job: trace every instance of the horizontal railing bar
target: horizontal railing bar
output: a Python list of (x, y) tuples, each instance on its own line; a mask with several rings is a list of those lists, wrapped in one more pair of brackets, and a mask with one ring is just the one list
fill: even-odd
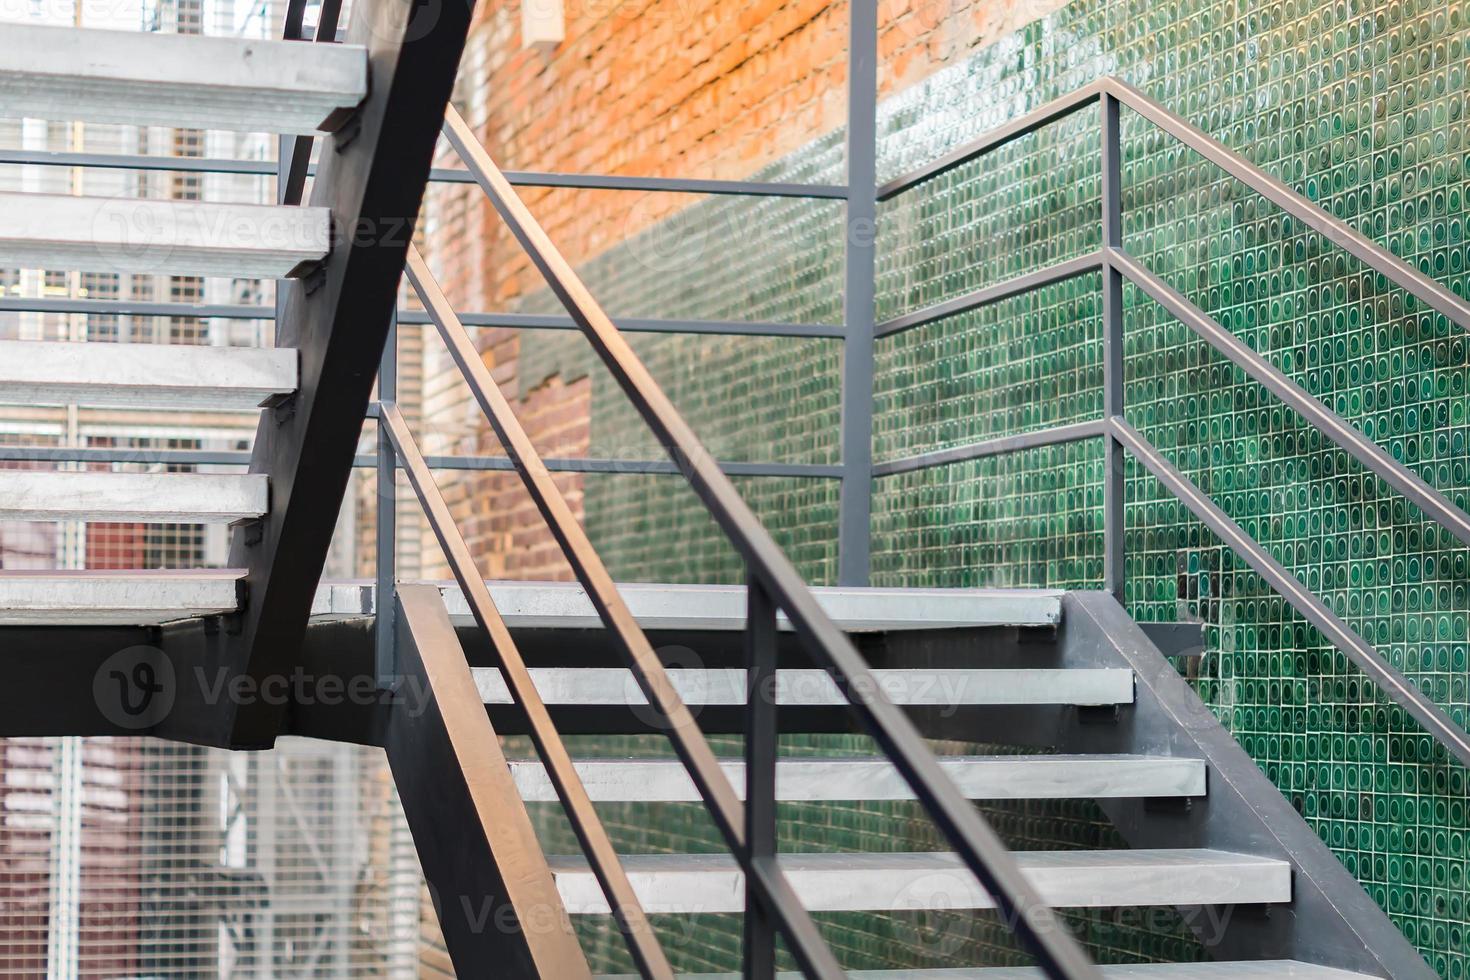
[[(662, 475), (679, 475), (680, 471), (670, 460), (623, 460), (600, 458), (544, 458), (540, 461), (548, 471), (597, 474)], [(744, 462), (720, 462), (721, 469), (732, 476), (836, 479), (842, 477), (842, 467), (835, 465)], [(515, 471), (514, 461), (502, 456), (431, 456), (426, 457), (431, 469), (489, 471)], [(374, 456), (363, 455), (356, 457), (358, 466), (367, 466)]]
[[(760, 578), (816, 663), (830, 671), (865, 726), (914, 791), (941, 832), (995, 900), (1022, 943), (1046, 963), (1056, 965), (1048, 974), (1092, 979), (1101, 974), (1025, 878), (1002, 840), (943, 770), (911, 719), (887, 697), (849, 637), (826, 615), (796, 569), (725, 474), (716, 466), (696, 435), (499, 170), (451, 105), (447, 111), (444, 132), (537, 269), (579, 325), (599, 356), (747, 564), (747, 575)], [(781, 895), (756, 876), (791, 948), (808, 973), (842, 975), (836, 961), (801, 907), (785, 908)], [(700, 787), (711, 813), (737, 858), (743, 851), (742, 834), (728, 829), (741, 826), (743, 814), (728, 797), (717, 799)]]
[(1250, 536), (1125, 420), (1116, 416), (1110, 420), (1110, 432), (1129, 452), (1202, 522), (1249, 565), (1393, 701), (1401, 706), (1462, 764), (1470, 766), (1470, 737), (1436, 704), (1377, 654), (1376, 649), (1328, 608), (1315, 594)]
[[(506, 176), (516, 186), (597, 190), (659, 192), (710, 195), (846, 200), (847, 192), (845, 185), (713, 179), (650, 177), (529, 171), (507, 171)], [(188, 173), (210, 173), (270, 177), (278, 176), (278, 161), (222, 158), (198, 158), (149, 155), (73, 152), (42, 150), (0, 149), (0, 164), (76, 167)], [(430, 183), (475, 184), (475, 178), (466, 169), (449, 167), (431, 169)], [(316, 164), (308, 167), (308, 175), (315, 175)]]
[(1263, 386), (1344, 451), (1408, 499), (1424, 513), (1464, 544), (1470, 544), (1470, 516), (1352, 425), (1274, 367), (1267, 360), (1124, 251), (1109, 248), (1107, 260), (1139, 288), (1259, 384)]
[(102, 447), (34, 447), (0, 446), (0, 462), (66, 462), (108, 464), (213, 465), (246, 466), (251, 462), (251, 453), (241, 451), (227, 451)]
[(277, 162), (263, 160), (75, 152), (44, 150), (0, 149), (0, 164), (73, 167), (189, 173), (215, 173), (228, 175), (277, 176)]
[(991, 456), (1007, 454), (1030, 449), (1063, 444), (1102, 436), (1107, 433), (1107, 422), (1101, 418), (1014, 435), (999, 437), (981, 442), (876, 464), (873, 469), (874, 477), (891, 476)]
[[(432, 316), (439, 334), (476, 401), (490, 423), (552, 535), (605, 625), (618, 643), (642, 693), (659, 716), (671, 744), (689, 772), (718, 829), (734, 853), (744, 848), (743, 813), (692, 713), (679, 696), (647, 638), (630, 613), (607, 570), (557, 484), (549, 476), (539, 454), (439, 286), (415, 247), (409, 246), (405, 277)], [(447, 114), (458, 119), (452, 106)]]
[[(646, 177), (524, 171), (506, 171), (505, 176), (513, 186), (656, 192), (732, 196), (749, 196), (838, 200), (845, 200), (849, 193), (844, 185), (711, 179)], [(474, 175), (462, 170), (449, 170), (456, 182), (475, 183)]]
[[(685, 320), (651, 318), (620, 318), (615, 321), (619, 329), (631, 332), (673, 334), (702, 334), (736, 336), (773, 336), (807, 338), (840, 338), (846, 335), (844, 328), (836, 324), (807, 324), (761, 321)], [(469, 327), (499, 327), (527, 329), (578, 330), (576, 323), (569, 316), (505, 313), (461, 313), (462, 325)], [(429, 324), (428, 314), (415, 310), (400, 311), (400, 323)]]
[[(257, 304), (197, 304), (124, 300), (103, 300), (63, 297), (0, 297), (0, 312), (23, 312), (88, 315), (144, 316), (270, 320), (275, 318), (275, 308)], [(627, 318), (616, 321), (621, 330), (642, 333), (741, 336), (759, 336), (838, 339), (845, 335), (844, 327), (836, 324), (809, 324), (762, 321), (686, 320), (650, 318)], [(464, 326), (530, 329), (577, 330), (576, 324), (567, 316), (505, 313), (468, 313), (461, 316)], [(430, 325), (429, 316), (421, 310), (399, 310), (400, 324)]]
[[(0, 446), (0, 462), (66, 462), (108, 464), (212, 465), (243, 466), (251, 462), (251, 453), (242, 451), (92, 447), (38, 447)], [(550, 472), (645, 475), (679, 475), (679, 470), (668, 460), (624, 460), (593, 458), (547, 458), (540, 461)], [(745, 462), (720, 462), (719, 466), (731, 476), (824, 479), (839, 479), (843, 470), (836, 465)], [(431, 469), (469, 471), (512, 471), (516, 467), (507, 457), (430, 455), (425, 457)], [(354, 468), (374, 468), (377, 464), (376, 455), (359, 454), (354, 457)]]
[(124, 300), (104, 300), (64, 297), (31, 298), (27, 297), (0, 297), (0, 312), (23, 312), (61, 314), (174, 317), (181, 318), (219, 318), (264, 320), (275, 319), (274, 308), (256, 304), (202, 304)]
[[(840, 965), (779, 873), (766, 877), (746, 861), (744, 811), (718, 767), (708, 743), (668, 680), (643, 631), (632, 618), (600, 558), (551, 481), (523, 465), (522, 478), (602, 618), (616, 638), (644, 694), (666, 719), (666, 735), (694, 782), (721, 837), (759, 891), (768, 911), (782, 926), (790, 949), (809, 975), (841, 977)], [(447, 109), (444, 132), (507, 226), (612, 372), (640, 410), (638, 389), (629, 387), (623, 360), (606, 358), (609, 340), (624, 350), (662, 401), (664, 397), (588, 291), (452, 106)], [(519, 426), (462, 328), (453, 332), (453, 312), (415, 280), (417, 254), (411, 249), (407, 275), (434, 314), (443, 336), (509, 453), (524, 461), (534, 460), (537, 454)], [(654, 432), (693, 484), (695, 467), (712, 470), (728, 484), (685, 428), (675, 440), (664, 427), (654, 426)], [(670, 403), (666, 414), (679, 420)], [(509, 416), (497, 421), (497, 410)]]
[(1253, 190), (1447, 317), (1463, 329), (1470, 330), (1470, 304), (1447, 288), (1360, 233), (1345, 222), (1332, 215), (1134, 87), (1118, 78), (1110, 77), (1102, 80), (1107, 90), (1140, 116), (1171, 135), (1208, 161), (1244, 183)]
[(1091, 83), (1040, 107), (969, 142), (927, 164), (881, 184), (876, 191), (879, 202), (888, 200), (920, 184), (950, 171), (1001, 146), (1027, 135), (1096, 101), (1104, 90), (1106, 79)]
[(875, 329), (875, 337), (883, 338), (939, 320), (988, 305), (1096, 271), (1102, 267), (1103, 254), (1100, 250), (1090, 253), (965, 294), (929, 307), (901, 315), (879, 323)]

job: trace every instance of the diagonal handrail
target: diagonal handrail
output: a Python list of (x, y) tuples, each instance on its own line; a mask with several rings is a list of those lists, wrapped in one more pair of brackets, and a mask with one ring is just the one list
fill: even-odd
[(596, 878), (642, 976), (673, 980), (674, 974), (561, 737), (512, 636), (476, 566), (475, 560), (428, 466), (396, 404), (389, 402), (379, 404), (378, 418), (400, 460), (480, 630), (488, 636), (517, 703), (526, 714), (532, 739)]
[[(886, 752), (967, 866), (975, 873), (1049, 977), (1096, 978), (1101, 975), (1079, 945), (1027, 882), (1003, 842), (938, 764), (913, 723), (885, 695), (851, 641), (821, 609), (802, 578), (679, 413), (499, 170), (452, 105), (447, 112), (443, 131), (522, 247), (745, 561), (748, 578), (762, 586), (772, 603), (784, 612), (808, 651), (830, 672), (877, 743)], [(781, 896), (776, 884), (785, 882), (774, 855), (756, 862), (744, 851), (742, 825), (727, 782), (721, 786), (691, 765), (691, 774), (719, 793), (701, 791), (750, 880), (755, 879), (806, 973), (819, 976), (842, 975), (821, 937), (803, 935), (810, 916), (793, 895)], [(554, 518), (537, 499), (566, 552), (591, 568), (603, 568), (569, 511)], [(467, 376), (481, 371), (492, 384), (476, 395), (506, 413), (509, 409), (477, 354), (472, 359), (456, 356)], [(608, 625), (618, 628), (620, 607), (610, 578), (605, 578), (593, 600)], [(507, 444), (529, 488), (537, 479), (528, 464), (533, 457)], [(426, 270), (420, 257), (410, 253), (409, 276), (422, 295)], [(705, 763), (706, 755), (683, 748), (686, 762)], [(639, 679), (657, 693), (652, 677)]]
[[(1106, 279), (1127, 279), (1213, 348), (1290, 407), (1323, 436), (1409, 500), (1431, 520), (1461, 542), (1470, 545), (1470, 514), (1295, 382), (1127, 252), (1119, 239), (1106, 242), (1097, 252), (893, 318), (877, 327), (877, 337), (888, 335), (1100, 268)], [(1310, 201), (1134, 87), (1115, 77), (1106, 77), (1043, 106), (879, 187), (880, 201), (894, 197), (1095, 102), (1102, 102), (1105, 173), (1119, 158), (1117, 106), (1129, 108), (1465, 330), (1470, 330), (1470, 303)], [(1129, 452), (1199, 519), (1241, 555), (1266, 581), (1458, 761), (1470, 767), (1470, 735), (1339, 617), (1142, 436), (1122, 415), (1120, 398), (1117, 408), (1105, 409), (1104, 418), (880, 464), (876, 473), (901, 473), (983, 455), (1101, 435)], [(1120, 194), (1115, 182), (1104, 179), (1103, 223), (1121, 207)], [(1121, 332), (1114, 351), (1105, 349), (1109, 376), (1121, 380)], [(1112, 529), (1113, 514), (1104, 521)]]
[(1264, 386), (1338, 446), (1401, 493), (1461, 542), (1470, 546), (1470, 516), (1350, 423), (1280, 372), (1263, 357), (1143, 265), (1132, 254), (1120, 249), (1108, 248), (1108, 261), (1145, 293), (1255, 381)]
[(488, 715), (440, 590), (431, 584), (405, 584), (394, 591), (400, 681), (377, 728), (427, 882), (434, 891), (434, 904), (448, 953), (459, 977), (505, 976), (592, 980), (592, 973), (544, 853), (537, 846), (535, 828)]
[(1197, 517), (1238, 554), (1295, 609), (1335, 645), (1385, 693), (1424, 726), (1426, 730), (1463, 764), (1470, 765), (1470, 737), (1453, 722), (1445, 711), (1410, 683), (1404, 675), (1383, 660), (1370, 643), (1339, 618), (1311, 591), (1159, 452), (1148, 440), (1124, 419), (1116, 416), (1109, 420), (1109, 429), (1139, 462)]
[(908, 171), (882, 184), (878, 190), (878, 199), (885, 202), (935, 177), (984, 156), (1005, 145), (1107, 97), (1114, 98), (1209, 161), (1454, 322), (1470, 332), (1470, 303), (1300, 194), (1129, 83), (1116, 76), (1106, 76), (957, 147), (934, 162)]
[[(571, 509), (417, 249), (410, 247), (405, 273), (520, 476), (599, 615), (616, 640), (635, 679), (663, 727), (733, 854), (744, 854), (747, 839), (743, 813), (729, 781), (646, 636), (622, 598), (612, 578)], [(835, 978), (844, 974), (784, 876), (774, 869), (746, 866), (747, 877), (771, 905), (785, 909), (792, 950), (810, 975)]]
[(1247, 186), (1444, 315), (1463, 329), (1470, 330), (1470, 304), (1450, 290), (1317, 205), (1133, 86), (1116, 77), (1103, 80), (1107, 91), (1132, 110)]

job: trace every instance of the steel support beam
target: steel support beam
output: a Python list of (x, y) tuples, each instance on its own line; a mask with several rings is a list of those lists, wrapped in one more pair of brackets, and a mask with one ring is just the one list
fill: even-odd
[[(399, 279), (426, 185), (435, 145), (467, 33), (472, 7), (464, 2), (421, 7), (407, 0), (368, 0), (354, 10), (350, 39), (369, 47), (371, 91), (356, 115), (323, 144), (321, 171), (311, 190), (311, 205), (331, 208), (339, 238), (319, 274), (277, 286), (286, 293), (275, 343), (301, 351), (300, 391), (294, 398), (263, 413), (254, 444), (252, 471), (271, 475), (272, 507), (255, 532), (236, 533), (228, 563), (247, 569), (248, 604), (236, 622), (220, 634), (219, 662), (235, 675), (247, 675), (255, 681), (289, 672), (298, 657), (316, 583), (322, 569), (354, 462), (355, 448), (395, 309)], [(270, 747), (281, 729), (282, 707), (260, 701), (175, 713), (179, 723), (161, 735), (241, 747)]]
[[(396, 581), (397, 506), (397, 455), (380, 416), (378, 425), (375, 482), (376, 545), (375, 562), (376, 571), (375, 648), (376, 671), (379, 685), (385, 688), (392, 686), (396, 671), (394, 633), (394, 596)], [(395, 402), (397, 395), (397, 326), (395, 320), (384, 345), (378, 372), (378, 404)]]
[(406, 585), (399, 590), (396, 617), (402, 681), (388, 716), (384, 746), (449, 952), (459, 977), (509, 976), (591, 980), (591, 972), (572, 927), (490, 721), (481, 704), (463, 652), (436, 588)]
[(868, 585), (870, 571), (872, 474), (873, 390), (875, 352), (876, 206), (877, 0), (850, 0), (849, 9), (848, 108), (846, 155), (848, 192), (845, 223), (844, 340), (841, 385), (841, 458), (844, 471), (839, 500), (838, 535), (838, 585)]
[(1431, 980), (1433, 971), (1247, 753), (1117, 602), (1105, 593), (1068, 593), (1056, 653), (1065, 669), (1130, 667), (1136, 678), (1136, 701), (1114, 726), (1087, 723), (1074, 713), (1064, 714), (1046, 742), (1058, 751), (1117, 752), (1200, 759), (1208, 764), (1208, 793), (1181, 812), (1145, 799), (1099, 799), (1098, 803), (1131, 847), (1210, 848), (1288, 860), (1294, 867), (1291, 907), (1263, 915), (1239, 914), (1214, 917), (1186, 908), (1186, 921), (1212, 945), (1211, 956), (1218, 960), (1294, 959), (1403, 980)]
[[(777, 812), (776, 771), (779, 748), (779, 724), (776, 686), (778, 660), (777, 610), (760, 582), (752, 576), (747, 585), (746, 675), (747, 731), (745, 742), (746, 857), (749, 864), (774, 864), (777, 858)], [(745, 912), (743, 922), (743, 980), (775, 980), (778, 921), (751, 877), (745, 881)]]
[[(1101, 188), (1102, 234), (1103, 244), (1103, 391), (1104, 413), (1107, 418), (1122, 417), (1124, 413), (1125, 335), (1122, 273), (1108, 257), (1111, 249), (1122, 247), (1121, 154), (1119, 103), (1111, 94), (1105, 94), (1100, 98)], [(1122, 601), (1124, 597), (1126, 574), (1125, 536), (1125, 453), (1119, 440), (1109, 431), (1105, 444), (1103, 520), (1104, 530), (1103, 561), (1104, 589)]]

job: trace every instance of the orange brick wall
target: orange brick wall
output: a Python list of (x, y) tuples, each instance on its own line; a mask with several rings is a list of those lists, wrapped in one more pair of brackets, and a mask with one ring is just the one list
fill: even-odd
[[(551, 51), (522, 48), (519, 2), (491, 0), (480, 5), (461, 71), (457, 103), (496, 161), (505, 169), (740, 179), (843, 123), (846, 109), (847, 1), (828, 0), (566, 0), (566, 40)], [(477, 189), (438, 187), (431, 193), (422, 227), (425, 252), (459, 310), (504, 310), (543, 284)], [(908, 86), (1059, 5), (1058, 0), (880, 0), (880, 90), (884, 95)], [(442, 480), (489, 575), (565, 578), (567, 571), (513, 476), (442, 474)], [(574, 261), (589, 259), (697, 199), (679, 195), (527, 188), (522, 195), (561, 249)], [(523, 423), (545, 455), (588, 454), (589, 426), (575, 414), (589, 404), (588, 381), (520, 376), (517, 331), (480, 329), (478, 338), (497, 379), (522, 409)], [(424, 345), (424, 448), (432, 452), (498, 452), (435, 337)], [(424, 545), (424, 573), (445, 575), (436, 547)], [(568, 476), (564, 487), (579, 500), (582, 481)]]

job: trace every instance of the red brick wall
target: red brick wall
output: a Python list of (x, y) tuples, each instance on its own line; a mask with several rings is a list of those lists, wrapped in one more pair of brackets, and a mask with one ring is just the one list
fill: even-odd
[[(846, 109), (847, 1), (837, 0), (566, 0), (566, 40), (549, 52), (521, 47), (519, 0), (490, 0), (479, 7), (460, 75), (459, 104), (496, 161), (506, 169), (741, 179), (843, 123)], [(503, 310), (543, 284), (476, 189), (439, 187), (431, 194), (424, 225), (426, 250), (451, 299), (463, 310)], [(880, 88), (883, 95), (906, 87), (1060, 4), (1055, 0), (880, 0)], [(442, 478), (490, 575), (563, 578), (566, 573), (529, 501), (504, 474), (454, 478)], [(591, 258), (697, 198), (621, 192), (522, 189), (523, 197), (564, 253), (575, 262)], [(478, 338), (507, 394), (520, 401), (524, 423), (543, 453), (586, 454), (588, 426), (563, 410), (589, 404), (586, 378), (572, 383), (520, 375), (516, 331), (481, 330)], [(476, 421), (434, 337), (425, 348), (425, 439), (429, 452), (499, 451), (495, 441)], [(425, 547), (426, 574), (443, 574), (435, 548)], [(565, 486), (579, 498), (582, 482), (569, 476)]]

